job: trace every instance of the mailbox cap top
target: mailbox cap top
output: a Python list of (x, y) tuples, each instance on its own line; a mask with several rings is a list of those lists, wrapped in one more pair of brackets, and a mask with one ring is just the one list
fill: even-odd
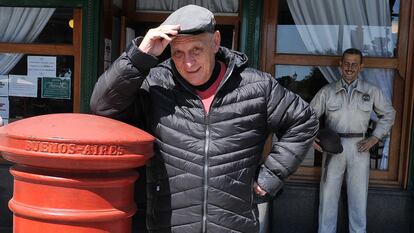
[(153, 136), (146, 132), (130, 125), (116, 120), (100, 116), (87, 114), (71, 113), (61, 113), (59, 114), (49, 114), (32, 117), (17, 121), (2, 127), (0, 133), (6, 131), (9, 137), (15, 137), (31, 139), (58, 141), (70, 141), (105, 144), (110, 144), (114, 142), (123, 143), (152, 143), (154, 140)]
[(5, 159), (15, 163), (37, 167), (72, 170), (108, 170), (133, 168), (145, 165), (146, 161), (153, 155), (153, 145), (154, 137), (142, 130), (122, 122), (108, 118), (94, 115), (73, 113), (64, 113), (60, 114), (51, 114), (32, 117), (16, 121), (0, 128), (0, 150)]

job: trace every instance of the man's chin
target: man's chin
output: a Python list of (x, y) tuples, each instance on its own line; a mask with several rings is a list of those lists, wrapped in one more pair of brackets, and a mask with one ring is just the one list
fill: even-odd
[(349, 83), (352, 82), (358, 78), (351, 76), (353, 77), (349, 77), (345, 76), (344, 79), (346, 81)]
[(185, 80), (189, 83), (194, 86), (199, 86), (204, 84), (205, 82), (206, 81), (202, 82), (204, 81), (200, 79), (199, 75), (195, 74), (191, 75), (187, 75), (185, 78)]

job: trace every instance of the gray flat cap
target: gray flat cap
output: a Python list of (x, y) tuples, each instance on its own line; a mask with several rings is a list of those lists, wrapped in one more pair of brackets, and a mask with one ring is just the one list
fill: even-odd
[(213, 13), (206, 8), (195, 5), (187, 5), (178, 9), (168, 16), (168, 18), (160, 25), (175, 25), (180, 24), (180, 29), (179, 34), (197, 34), (205, 32), (214, 32), (215, 26), (215, 21)]
[(319, 131), (317, 138), (319, 138), (320, 142), (319, 143), (323, 150), (329, 153), (333, 154), (337, 154), (342, 153), (343, 149), (343, 147), (341, 143), (341, 140), (339, 136), (336, 132), (332, 130), (327, 128), (324, 128)]

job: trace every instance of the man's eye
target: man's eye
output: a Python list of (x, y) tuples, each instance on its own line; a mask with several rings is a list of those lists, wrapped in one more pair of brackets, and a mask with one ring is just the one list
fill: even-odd
[(192, 51), (193, 55), (199, 55), (200, 54), (202, 50), (198, 48), (194, 48)]
[(181, 58), (183, 55), (183, 53), (181, 52), (174, 52), (173, 55), (173, 57), (177, 58)]

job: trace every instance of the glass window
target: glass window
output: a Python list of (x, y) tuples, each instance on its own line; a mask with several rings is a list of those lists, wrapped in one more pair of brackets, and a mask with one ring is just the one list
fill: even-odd
[(328, 83), (321, 71), (318, 67), (304, 66), (282, 65), (276, 65), (275, 68), (276, 73), (275, 76), (280, 84), (286, 88), (298, 94), (303, 99), (309, 103), (317, 92), (325, 85)]
[(50, 43), (71, 44), (73, 40), (73, 9), (69, 8), (46, 8), (0, 7), (0, 42), (17, 43)]
[(173, 11), (181, 7), (189, 4), (193, 4), (202, 6), (210, 10), (215, 13), (238, 13), (239, 9), (239, 0), (222, 0), (206, 1), (184, 0), (179, 1), (163, 0), (156, 1), (150, 0), (136, 0), (136, 11)]
[[(396, 46), (398, 31), (399, 7), (399, 0), (366, 1), (352, 0), (341, 0), (337, 1), (323, 0), (308, 1), (296, 0), (280, 0), (279, 4), (276, 49), (276, 53), (305, 54), (336, 55), (341, 55), (343, 51), (350, 47), (354, 47), (359, 49), (363, 52), (365, 56), (378, 57), (392, 57), (396, 56)], [(377, 11), (366, 9), (378, 9)]]
[(123, 1), (121, 0), (113, 0), (113, 5), (117, 6), (118, 8), (122, 9), (123, 3)]
[(73, 8), (56, 8), (56, 9), (46, 25), (38, 37), (33, 43), (53, 43), (72, 44), (73, 38), (73, 29), (74, 25), (73, 18)]
[(0, 76), (0, 114), (7, 124), (8, 123), (28, 117), (45, 114), (54, 113), (73, 112), (73, 86), (74, 56), (68, 56), (28, 55), (12, 54), (0, 54), (4, 57), (11, 56), (20, 56), (21, 58), (8, 73)]
[[(341, 76), (338, 67), (315, 66), (275, 65), (275, 76), (279, 83), (286, 88), (300, 95), (305, 101), (310, 102), (314, 96), (321, 88), (327, 84), (335, 81)], [(393, 93), (394, 70), (388, 69), (376, 69), (371, 68), (367, 69), (363, 69), (360, 74), (360, 79), (368, 82), (380, 88), (385, 96), (391, 101)], [(371, 169), (387, 170), (389, 166), (390, 136), (389, 133), (383, 140), (370, 150), (371, 158)], [(321, 154), (318, 152), (312, 149), (307, 155), (302, 165), (305, 166), (321, 166)], [(368, 132), (369, 134), (375, 127), (376, 122), (378, 118), (374, 113), (371, 118), (370, 125)], [(323, 124), (323, 120), (322, 118), (321, 124)]]

